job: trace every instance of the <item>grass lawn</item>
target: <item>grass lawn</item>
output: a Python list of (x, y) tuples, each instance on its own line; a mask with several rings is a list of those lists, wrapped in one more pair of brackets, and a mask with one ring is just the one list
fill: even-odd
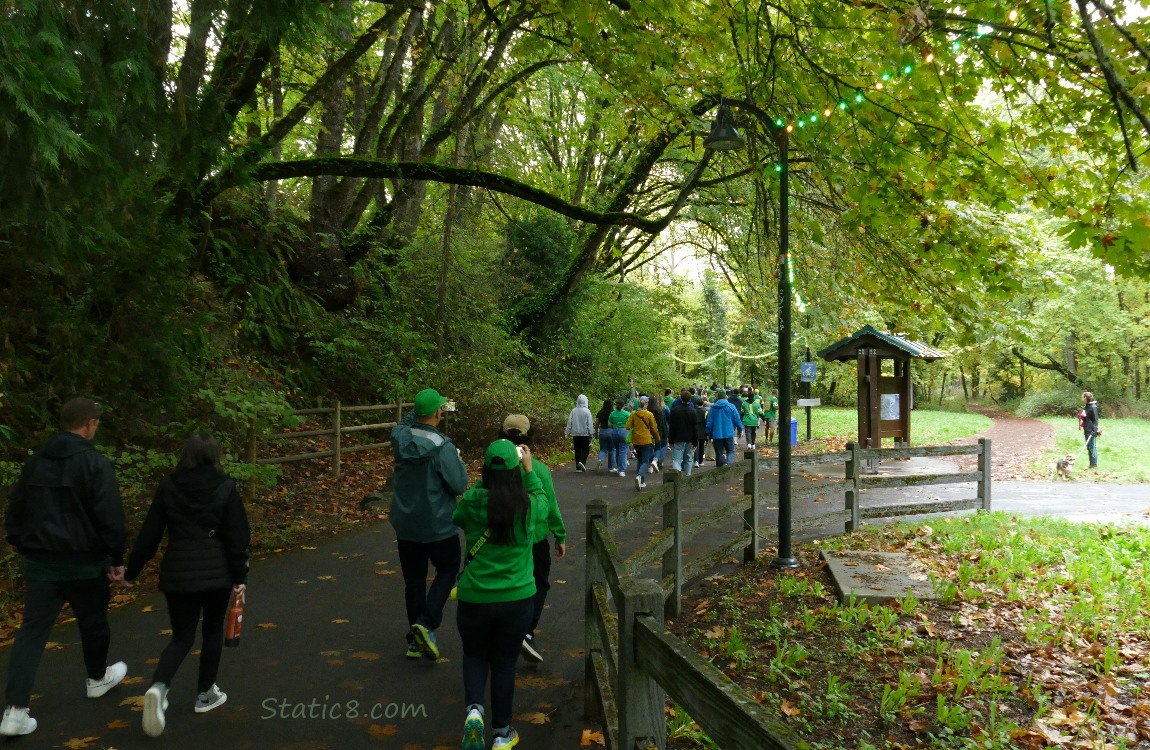
[(1147, 448), (1150, 444), (1150, 420), (1137, 418), (1101, 420), (1102, 435), (1098, 438), (1099, 460), (1099, 471), (1092, 475), (1087, 468), (1088, 458), (1084, 450), (1084, 436), (1073, 417), (1044, 417), (1043, 420), (1055, 428), (1055, 448), (1046, 452), (1035, 466), (1048, 467), (1057, 459), (1069, 454), (1078, 456), (1073, 473), (1076, 480), (1090, 477), (1094, 479), (1122, 482), (1150, 482), (1150, 463), (1147, 459)]
[[(916, 409), (911, 412), (911, 444), (915, 446), (941, 444), (972, 436), (989, 428), (992, 422), (989, 418), (979, 414), (923, 409)], [(858, 439), (857, 409), (840, 407), (812, 407), (811, 413), (812, 439), (845, 438), (849, 441)], [(798, 433), (800, 445), (806, 438), (806, 409), (795, 408), (791, 417), (798, 419)], [(892, 443), (888, 441), (883, 444), (889, 447)]]
[[(929, 524), (874, 527), (814, 544), (795, 546), (803, 567), (788, 573), (769, 569), (770, 554), (738, 574), (705, 587), (685, 606), (685, 615), (670, 627), (780, 719), (786, 728), (815, 750), (855, 750), (907, 748), (1038, 748), (1058, 746), (1107, 749), (1150, 747), (1150, 611), (1150, 528), (1079, 525), (1052, 519), (1024, 519), (995, 513), (933, 520)], [(879, 607), (837, 602), (817, 557), (820, 547), (904, 552), (926, 565), (936, 586), (937, 600), (917, 601), (911, 597)], [(670, 748), (715, 747), (677, 706), (670, 708), (668, 722)]]

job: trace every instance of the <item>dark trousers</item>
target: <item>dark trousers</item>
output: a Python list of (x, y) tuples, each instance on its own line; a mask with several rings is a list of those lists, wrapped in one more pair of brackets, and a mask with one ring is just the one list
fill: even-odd
[[(434, 631), (440, 626), (444, 607), (455, 584), (460, 570), (461, 550), (458, 536), (454, 535), (445, 539), (428, 543), (403, 540), (397, 540), (400, 561), (405, 587), (405, 604), (409, 625), (420, 624)], [(429, 562), (435, 569), (435, 576), (429, 588), (426, 582)]]
[(713, 438), (716, 461), (716, 466), (719, 467), (726, 465), (729, 459), (732, 459), (735, 447), (735, 437), (727, 438)]
[(223, 648), (225, 619), (231, 592), (229, 588), (196, 592), (165, 592), (172, 633), (171, 640), (163, 651), (153, 676), (153, 683), (158, 682), (170, 686), (178, 669), (194, 644), (197, 626), (202, 618), (202, 640), (197, 681), (197, 693), (207, 692), (216, 682)]
[(483, 604), (460, 601), (457, 608), (457, 623), (463, 646), (463, 676), (465, 695), (464, 706), (484, 705), (488, 672), (491, 677), (491, 728), (500, 729), (510, 726), (515, 686), (515, 669), (522, 641), (527, 633), (533, 610), (533, 598), (526, 598), (519, 601)]
[(746, 441), (748, 446), (756, 443), (757, 432), (758, 426), (748, 426), (744, 425), (744, 432), (746, 436)]
[(702, 465), (705, 457), (705, 449), (707, 441), (706, 436), (698, 441), (695, 452), (695, 463)]
[(65, 602), (69, 604), (75, 616), (80, 633), (83, 656), (87, 677), (91, 679), (102, 679), (105, 673), (110, 642), (110, 630), (107, 619), (107, 609), (110, 597), (108, 580), (102, 576), (98, 578), (67, 581), (26, 581), (23, 620), (11, 650), (6, 697), (7, 705), (27, 708), (40, 661), (50, 633)]
[(582, 464), (586, 467), (586, 462), (590, 452), (591, 436), (573, 436), (574, 452), (574, 457), (577, 464)]
[(549, 539), (545, 539), (534, 544), (532, 549), (533, 565), (533, 573), (537, 591), (533, 601), (533, 614), (528, 633), (533, 634), (539, 624), (550, 586), (549, 579), (552, 558)]

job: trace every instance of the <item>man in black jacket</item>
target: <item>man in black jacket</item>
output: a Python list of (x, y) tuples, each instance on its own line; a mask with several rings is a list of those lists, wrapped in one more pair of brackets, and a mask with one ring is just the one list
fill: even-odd
[(688, 391), (684, 387), (680, 394), (680, 398), (673, 403), (669, 420), (668, 435), (672, 457), (672, 468), (689, 477), (694, 466), (695, 448), (697, 444), (696, 429), (696, 412)]
[(11, 652), (6, 695), (6, 709), (0, 722), (0, 736), (29, 735), (38, 724), (29, 714), (30, 697), (39, 662), (53, 626), (65, 601), (71, 606), (80, 631), (88, 697), (99, 698), (124, 679), (128, 667), (122, 661), (106, 667), (111, 635), (106, 615), (110, 598), (109, 581), (124, 580), (125, 522), (112, 462), (95, 450), (90, 441), (98, 429), (102, 408), (90, 399), (79, 397), (67, 401), (61, 412), (61, 429), (25, 464), (20, 479), (12, 491), (6, 517), (7, 540), (24, 557), (26, 586), (23, 619)]

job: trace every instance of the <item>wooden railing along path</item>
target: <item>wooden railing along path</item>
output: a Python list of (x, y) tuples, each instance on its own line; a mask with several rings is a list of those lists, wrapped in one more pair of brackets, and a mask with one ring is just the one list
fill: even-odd
[[(741, 549), (744, 563), (756, 559), (767, 536), (777, 541), (777, 532), (760, 526), (759, 504), (777, 500), (777, 492), (759, 481), (759, 472), (777, 462), (747, 450), (743, 459), (715, 470), (686, 477), (672, 471), (664, 474), (662, 486), (614, 509), (603, 499), (592, 500), (587, 506), (584, 711), (587, 717), (602, 721), (607, 750), (634, 750), (666, 747), (665, 701), (668, 697), (681, 706), (721, 749), (788, 750), (798, 745), (778, 718), (663, 626), (681, 613), (683, 588)], [(792, 521), (792, 531), (801, 532), (840, 518), (846, 532), (858, 527), (862, 519), (979, 508), (991, 510), (990, 439), (980, 439), (977, 445), (863, 450), (851, 442), (846, 452), (792, 457), (793, 466), (844, 462), (844, 479), (792, 491), (792, 500), (844, 493), (844, 510)], [(859, 471), (863, 460), (975, 454), (979, 457), (977, 472), (869, 478)], [(976, 498), (860, 508), (859, 493), (868, 488), (928, 485), (977, 482)], [(744, 533), (730, 542), (685, 562), (682, 544), (718, 523), (742, 514)], [(681, 507), (689, 494), (737, 479), (743, 476), (743, 494), (737, 499), (684, 519)], [(649, 517), (660, 508), (663, 530), (627, 558), (622, 558), (613, 534), (635, 521)], [(662, 565), (662, 580), (639, 577), (658, 560)]]
[[(254, 437), (250, 440), (248, 450), (250, 463), (263, 464), (278, 464), (331, 457), (333, 475), (339, 478), (341, 471), (341, 459), (343, 454), (390, 447), (390, 440), (380, 442), (344, 446), (342, 439), (344, 435), (375, 430), (389, 430), (397, 425), (403, 416), (404, 409), (413, 407), (414, 403), (397, 402), (393, 404), (385, 404), (354, 406), (343, 406), (337, 400), (334, 406), (293, 410), (294, 416), (331, 415), (331, 427), (265, 436), (263, 440), (276, 441), (328, 436), (332, 437), (330, 449), (299, 454), (261, 458), (256, 458), (256, 442)], [(355, 413), (394, 410), (394, 421), (371, 424), (364, 424), (343, 426), (343, 414)]]

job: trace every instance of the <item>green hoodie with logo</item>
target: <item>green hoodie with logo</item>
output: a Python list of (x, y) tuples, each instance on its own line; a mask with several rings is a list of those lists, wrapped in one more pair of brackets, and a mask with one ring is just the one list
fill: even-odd
[[(527, 517), (516, 521), (512, 534), (512, 543), (505, 545), (496, 544), (489, 539), (479, 548), (464, 569), (458, 583), (458, 601), (483, 604), (517, 601), (533, 597), (536, 592), (532, 551), (534, 540), (533, 531), (540, 519), (545, 519), (548, 511), (548, 498), (538, 475), (533, 471), (522, 474), (531, 501)], [(465, 532), (467, 550), (471, 550), (488, 529), (487, 511), (488, 493), (480, 481), (462, 495), (454, 511), (453, 522)]]

